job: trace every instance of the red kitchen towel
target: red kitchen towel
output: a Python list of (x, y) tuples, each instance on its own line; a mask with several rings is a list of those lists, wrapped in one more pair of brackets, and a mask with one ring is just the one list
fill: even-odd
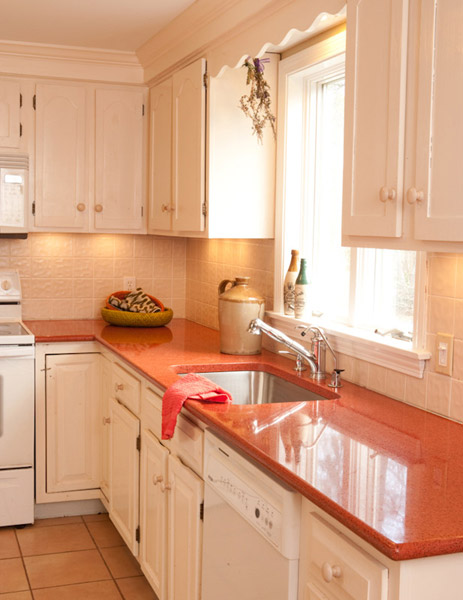
[(162, 412), (162, 439), (170, 439), (173, 435), (178, 415), (184, 403), (187, 399), (200, 400), (206, 402), (217, 402), (222, 403), (231, 402), (232, 398), (230, 394), (206, 378), (194, 373), (190, 373), (176, 382), (167, 389), (163, 397)]

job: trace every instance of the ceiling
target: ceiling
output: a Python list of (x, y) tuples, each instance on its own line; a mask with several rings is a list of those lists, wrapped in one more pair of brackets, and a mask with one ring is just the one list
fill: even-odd
[(0, 40), (117, 50), (133, 52), (196, 0), (0, 0)]

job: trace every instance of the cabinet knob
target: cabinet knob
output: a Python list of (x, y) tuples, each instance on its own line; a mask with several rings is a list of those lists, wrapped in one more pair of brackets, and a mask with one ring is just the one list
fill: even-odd
[(380, 201), (384, 203), (388, 201), (389, 200), (395, 200), (396, 198), (396, 190), (393, 188), (389, 188), (385, 186), (383, 186), (380, 190), (379, 195)]
[(100, 213), (103, 211), (103, 205), (99, 204), (96, 204), (94, 208), (95, 212)]
[(161, 207), (161, 211), (164, 212), (171, 212), (175, 209), (174, 208), (165, 204), (162, 204)]
[(331, 565), (326, 561), (322, 566), (322, 576), (325, 582), (329, 583), (335, 578), (341, 577), (342, 573), (341, 567), (337, 565)]
[(172, 489), (172, 484), (170, 483), (166, 483), (168, 484), (161, 484), (161, 491), (163, 492), (168, 491)]
[(424, 194), (423, 190), (416, 190), (418, 189), (412, 187), (408, 190), (407, 195), (407, 200), (409, 204), (420, 203), (424, 200)]
[(78, 203), (77, 205), (77, 209), (80, 213), (81, 212), (85, 211), (86, 207), (87, 206), (83, 203)]
[(120, 383), (121, 384), (116, 383), (115, 385), (115, 389), (116, 393), (118, 391), (122, 391), (124, 388), (124, 384)]
[(108, 417), (103, 417), (103, 425), (109, 424), (111, 423), (111, 419)]
[(163, 480), (163, 476), (161, 475), (155, 476), (157, 475), (153, 475), (152, 481), (153, 485), (157, 485), (157, 484), (162, 482)]

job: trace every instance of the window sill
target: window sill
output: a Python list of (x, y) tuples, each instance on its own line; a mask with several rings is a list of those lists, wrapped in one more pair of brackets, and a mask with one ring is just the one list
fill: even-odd
[[(314, 318), (312, 324), (323, 328), (334, 350), (345, 355), (400, 372), (404, 374), (423, 379), (425, 364), (431, 357), (431, 353), (425, 350), (412, 349), (410, 343), (392, 339), (377, 339), (378, 335), (332, 323), (326, 323), (321, 319)], [(306, 321), (272, 311), (268, 311), (265, 315), (269, 318), (271, 325), (303, 344), (303, 340), (295, 330), (296, 325), (309, 325)]]

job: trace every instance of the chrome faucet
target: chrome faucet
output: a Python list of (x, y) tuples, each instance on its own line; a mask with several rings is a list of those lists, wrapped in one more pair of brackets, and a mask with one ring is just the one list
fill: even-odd
[(316, 357), (317, 371), (311, 375), (313, 378), (319, 380), (324, 379), (326, 376), (325, 367), (326, 369), (326, 349), (328, 348), (334, 360), (334, 368), (331, 377), (331, 383), (327, 385), (334, 388), (342, 387), (341, 380), (341, 375), (343, 369), (337, 369), (337, 357), (323, 330), (316, 326), (311, 326), (307, 327), (303, 326), (298, 326), (297, 329), (303, 329), (300, 336), (304, 337), (309, 332), (313, 334), (312, 341), (312, 354)]
[(316, 373), (318, 369), (317, 362), (315, 356), (303, 346), (289, 337), (279, 330), (270, 326), (260, 319), (256, 318), (249, 323), (248, 332), (257, 335), (263, 332), (271, 338), (284, 345), (296, 354), (296, 360), (299, 367), (298, 371), (302, 370), (301, 364), (302, 360), (305, 360), (309, 366), (312, 374)]

